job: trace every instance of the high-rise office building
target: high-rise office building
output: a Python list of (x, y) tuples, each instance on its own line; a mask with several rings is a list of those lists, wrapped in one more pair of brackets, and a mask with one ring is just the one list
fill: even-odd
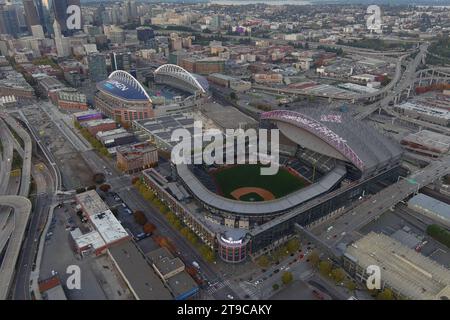
[(37, 2), (39, 1), (40, 3), (40, 0), (23, 0), (23, 3), (28, 30), (31, 32), (32, 26), (41, 24), (38, 7)]
[(98, 53), (93, 53), (95, 54), (90, 54), (88, 57), (88, 63), (89, 73), (90, 79), (94, 82), (99, 82), (104, 80), (107, 78), (108, 74), (107, 75), (106, 59), (105, 55)]
[(110, 55), (112, 71), (121, 70), (129, 71), (131, 68), (131, 54), (130, 52), (126, 52), (118, 53), (114, 52), (110, 54)]
[(133, 21), (137, 19), (138, 17), (137, 9), (137, 5), (135, 0), (127, 0), (125, 3), (126, 16), (127, 16), (128, 21)]
[(70, 52), (70, 50), (67, 39), (64, 38), (62, 34), (61, 28), (57, 20), (55, 19), (53, 26), (55, 37), (55, 41), (57, 52), (58, 57), (65, 57), (69, 56)]
[(99, 26), (103, 25), (103, 18), (106, 11), (104, 4), (100, 4), (96, 11), (94, 18), (94, 25)]
[(137, 37), (140, 42), (147, 42), (154, 38), (155, 37), (153, 29), (152, 29), (149, 27), (139, 27), (136, 29), (137, 33)]
[(20, 32), (20, 28), (18, 18), (18, 14), (16, 8), (16, 6), (12, 5), (0, 5), (0, 34), (8, 34), (17, 37), (18, 33)]

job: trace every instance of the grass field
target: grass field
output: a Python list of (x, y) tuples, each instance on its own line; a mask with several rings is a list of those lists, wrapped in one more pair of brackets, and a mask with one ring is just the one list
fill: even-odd
[[(268, 176), (260, 175), (260, 165), (249, 165), (240, 165), (221, 169), (213, 173), (213, 176), (223, 196), (231, 199), (235, 198), (230, 194), (235, 190), (244, 187), (253, 187), (265, 189), (269, 191), (277, 198), (285, 196), (308, 185), (308, 182), (292, 174), (282, 167), (276, 175)], [(256, 194), (250, 195), (241, 197), (241, 201), (259, 201), (263, 200)]]

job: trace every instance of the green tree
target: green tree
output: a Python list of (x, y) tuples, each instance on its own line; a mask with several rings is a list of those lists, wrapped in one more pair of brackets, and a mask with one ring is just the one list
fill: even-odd
[(354, 291), (356, 288), (356, 284), (355, 282), (350, 280), (346, 280), (345, 282), (344, 280), (344, 284), (347, 289), (351, 291)]
[(308, 257), (309, 261), (312, 265), (316, 267), (319, 263), (320, 261), (319, 252), (318, 254), (317, 250), (313, 250), (313, 251), (309, 253)]
[(394, 299), (394, 295), (391, 289), (387, 288), (385, 288), (377, 295), (377, 299), (380, 300), (392, 300)]
[(200, 249), (200, 252), (202, 256), (205, 260), (209, 262), (213, 262), (215, 259), (215, 255), (213, 251), (207, 246), (206, 245), (202, 245)]
[(279, 286), (276, 282), (275, 285), (274, 283), (272, 287), (274, 291), (278, 290), (279, 288)]
[(264, 256), (261, 256), (257, 259), (257, 263), (259, 267), (265, 268), (269, 266), (270, 262), (269, 258), (266, 255), (262, 255)]
[(287, 251), (289, 251), (289, 253), (293, 253), (299, 250), (300, 248), (300, 243), (299, 239), (295, 238), (289, 240), (286, 245)]
[(187, 238), (190, 232), (189, 228), (187, 227), (183, 227), (180, 231), (181, 234), (186, 238)]
[(293, 281), (293, 277), (292, 273), (287, 271), (283, 273), (281, 279), (284, 285), (286, 285), (292, 282)]
[(331, 272), (332, 268), (332, 264), (331, 262), (327, 260), (324, 260), (319, 263), (319, 272), (324, 276), (328, 276)]
[(341, 268), (336, 268), (331, 271), (332, 277), (337, 283), (339, 283), (343, 281), (345, 277), (345, 273), (343, 269)]

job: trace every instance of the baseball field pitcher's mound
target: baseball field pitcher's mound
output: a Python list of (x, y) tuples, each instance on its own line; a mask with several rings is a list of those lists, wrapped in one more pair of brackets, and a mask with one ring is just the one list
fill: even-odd
[(253, 187), (243, 187), (237, 189), (230, 193), (236, 200), (249, 201), (265, 201), (274, 200), (275, 196), (269, 191), (265, 189), (261, 188)]

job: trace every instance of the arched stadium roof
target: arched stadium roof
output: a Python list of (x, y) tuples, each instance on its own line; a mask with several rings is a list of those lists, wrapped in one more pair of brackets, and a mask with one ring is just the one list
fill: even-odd
[(107, 79), (98, 83), (97, 86), (98, 89), (103, 91), (118, 98), (131, 101), (138, 101), (147, 100), (153, 102), (145, 89), (132, 75), (125, 71), (121, 70), (118, 70), (111, 73)]
[[(285, 130), (282, 124), (285, 123), (296, 129), (295, 134), (290, 134), (289, 138), (295, 140), (294, 142), (304, 146), (309, 138), (309, 135), (313, 135), (319, 142), (322, 142), (335, 150), (362, 172), (374, 170), (378, 167), (383, 167), (390, 162), (400, 158), (402, 151), (399, 145), (386, 137), (365, 123), (355, 120), (349, 115), (344, 113), (332, 111), (325, 108), (305, 108), (299, 112), (284, 110), (277, 110), (264, 113), (260, 116), (262, 120), (270, 120), (276, 123), (281, 123), (279, 126), (281, 131)], [(315, 151), (320, 153), (321, 147), (316, 145)]]
[(208, 81), (202, 76), (195, 74), (189, 72), (183, 68), (177, 65), (171, 64), (165, 64), (157, 68), (154, 73), (155, 75), (162, 74), (172, 76), (180, 80), (184, 81), (188, 84), (195, 87), (199, 90), (205, 94), (209, 87)]

